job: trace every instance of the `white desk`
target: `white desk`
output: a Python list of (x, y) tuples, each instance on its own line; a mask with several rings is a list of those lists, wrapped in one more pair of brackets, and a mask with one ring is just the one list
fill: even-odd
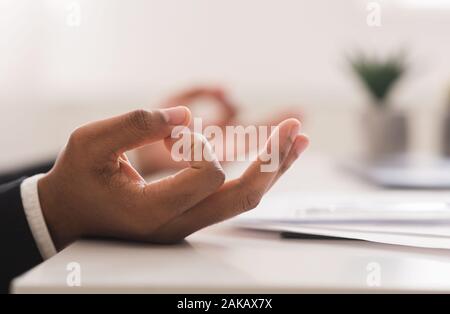
[[(167, 292), (174, 293), (221, 292), (225, 293), (250, 292), (356, 292), (379, 291), (402, 292), (450, 292), (450, 251), (414, 248), (357, 241), (329, 240), (282, 240), (278, 234), (233, 229), (225, 223), (205, 229), (189, 237), (186, 243), (174, 246), (160, 246), (120, 242), (98, 241), (79, 241), (45, 262), (15, 280), (13, 284), (13, 291), (18, 293), (49, 292)], [(280, 184), (275, 190), (297, 190), (305, 192), (322, 190), (343, 191), (371, 191), (381, 193), (371, 186), (344, 175), (335, 169), (332, 164), (315, 156), (301, 159), (298, 165)], [(78, 262), (81, 268), (81, 287), (69, 287), (66, 283), (67, 263)], [(403, 192), (436, 196), (449, 191), (432, 192)], [(394, 195), (397, 191), (384, 191)]]

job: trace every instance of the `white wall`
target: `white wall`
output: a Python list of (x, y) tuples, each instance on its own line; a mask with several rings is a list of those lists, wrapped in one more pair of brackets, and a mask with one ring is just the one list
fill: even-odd
[[(418, 9), (396, 5), (396, 1), (378, 1), (382, 6), (382, 27), (368, 27), (366, 23), (366, 1), (336, 0), (121, 0), (45, 0), (0, 0), (0, 118), (1, 144), (0, 165), (12, 164), (51, 154), (61, 145), (72, 128), (83, 121), (136, 107), (154, 104), (171, 90), (196, 83), (225, 84), (243, 104), (246, 112), (263, 114), (284, 105), (300, 105), (308, 114), (307, 127), (314, 141), (314, 149), (330, 153), (345, 154), (359, 144), (356, 112), (367, 106), (367, 99), (347, 70), (344, 56), (356, 49), (386, 53), (403, 47), (408, 50), (413, 67), (409, 76), (398, 88), (394, 102), (411, 110), (418, 127), (432, 126), (443, 103), (450, 76), (450, 10)], [(436, 139), (430, 130), (416, 130), (419, 150), (433, 150)], [(68, 15), (67, 4), (78, 2), (81, 8), (81, 23), (79, 27), (69, 27), (66, 22)], [(341, 145), (334, 140), (337, 130), (345, 135), (347, 145)]]

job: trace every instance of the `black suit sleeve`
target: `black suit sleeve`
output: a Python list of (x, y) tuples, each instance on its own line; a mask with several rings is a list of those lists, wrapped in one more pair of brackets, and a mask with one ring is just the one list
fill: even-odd
[(0, 184), (6, 183), (11, 181), (16, 180), (22, 177), (29, 177), (35, 175), (35, 174), (44, 173), (48, 172), (53, 166), (54, 162), (53, 160), (50, 161), (42, 162), (31, 166), (13, 170), (7, 172), (1, 173), (0, 174)]
[(0, 255), (0, 293), (8, 293), (10, 281), (15, 277), (23, 273), (38, 264), (42, 262), (42, 258), (36, 245), (27, 221), (21, 199), (20, 185), (24, 178), (20, 178), (12, 182), (0, 185)]

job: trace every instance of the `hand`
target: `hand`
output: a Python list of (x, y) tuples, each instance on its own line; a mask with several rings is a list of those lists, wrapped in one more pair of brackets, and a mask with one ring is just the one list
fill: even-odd
[[(169, 137), (174, 126), (179, 125), (188, 125), (190, 120), (190, 111), (185, 107), (148, 111), (140, 110), (82, 126), (73, 132), (52, 170), (38, 182), (39, 197), (44, 216), (57, 249), (61, 249), (81, 237), (103, 237), (127, 239), (159, 243), (171, 243), (180, 241), (190, 234), (202, 228), (231, 217), (257, 206), (263, 195), (293, 163), (309, 143), (304, 135), (297, 135), (300, 124), (297, 119), (284, 120), (269, 140), (272, 141), (275, 135), (279, 137), (280, 162), (276, 172), (261, 172), (260, 167), (263, 162), (260, 158), (253, 162), (240, 178), (224, 183), (224, 173), (217, 159), (211, 159), (191, 162), (189, 168), (185, 168), (175, 175), (153, 182), (147, 183), (130, 164), (126, 157), (125, 152), (134, 148), (163, 139), (170, 150), (173, 140)], [(209, 147), (202, 136), (192, 135), (195, 140), (194, 145)]]

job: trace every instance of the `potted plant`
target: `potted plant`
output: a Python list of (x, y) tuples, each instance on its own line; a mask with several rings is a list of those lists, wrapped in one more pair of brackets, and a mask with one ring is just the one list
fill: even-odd
[(383, 58), (368, 56), (363, 52), (350, 58), (349, 61), (352, 71), (359, 79), (371, 97), (372, 106), (363, 113), (363, 126), (366, 140), (367, 156), (370, 160), (382, 160), (400, 155), (406, 152), (408, 144), (408, 123), (407, 116), (402, 112), (394, 108), (389, 97), (395, 85), (406, 73), (407, 67), (404, 54), (400, 53)]

